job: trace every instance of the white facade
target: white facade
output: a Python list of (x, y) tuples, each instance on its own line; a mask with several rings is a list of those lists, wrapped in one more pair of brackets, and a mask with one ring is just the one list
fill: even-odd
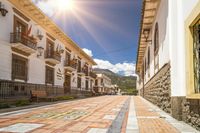
[(106, 93), (110, 90), (111, 90), (112, 85), (111, 80), (109, 77), (104, 74), (101, 74), (99, 73), (98, 72), (97, 77), (95, 81), (95, 88), (99, 89), (97, 90), (99, 91), (97, 92)]
[(170, 63), (171, 67), (171, 96), (186, 96), (186, 85), (187, 81), (186, 72), (186, 53), (185, 30), (185, 23), (188, 17), (191, 13), (194, 8), (199, 4), (199, 0), (160, 0), (156, 12), (154, 16), (154, 20), (150, 29), (150, 32), (148, 40), (151, 40), (152, 42), (145, 44), (147, 45), (143, 59), (143, 61), (147, 60), (148, 56), (148, 46), (150, 49), (150, 65), (148, 69), (147, 68), (145, 74), (144, 79), (144, 84), (143, 82), (139, 82), (140, 79), (138, 77), (138, 82), (137, 89), (139, 89), (143, 88), (143, 83), (144, 85), (149, 82), (152, 78), (157, 72), (155, 69), (154, 64), (155, 60), (154, 51), (154, 35), (155, 27), (156, 23), (158, 23), (159, 31), (159, 49), (158, 53), (159, 57), (159, 69), (163, 67), (166, 63)]
[[(94, 81), (94, 79), (89, 74), (93, 65), (95, 65), (94, 61), (88, 56), (80, 49), (69, 43), (64, 42), (58, 39), (52, 35), (55, 39), (56, 40), (52, 40), (49, 36), (48, 38), (47, 33), (51, 34), (38, 23), (33, 20), (31, 14), (30, 16), (26, 16), (26, 13), (24, 13), (21, 9), (24, 8), (23, 5), (20, 9), (7, 0), (0, 0), (0, 1), (5, 7), (5, 9), (9, 12), (4, 16), (0, 15), (0, 80), (12, 80), (12, 54), (14, 54), (24, 58), (28, 60), (28, 62), (27, 83), (38, 84), (46, 84), (45, 81), (45, 67), (48, 66), (54, 69), (54, 84), (52, 85), (59, 86), (63, 86), (65, 79), (66, 70), (64, 66), (65, 66), (66, 54), (67, 51), (66, 48), (71, 50), (70, 55), (71, 53), (71, 59), (78, 58), (76, 57), (81, 57), (81, 65), (82, 69), (83, 67), (87, 62), (88, 66), (88, 76), (84, 75), (80, 76), (82, 80), (81, 82), (81, 86), (82, 88), (86, 88), (86, 84), (85, 83), (87, 78), (89, 87), (90, 89), (94, 83), (90, 83)], [(41, 47), (45, 49), (44, 50), (41, 56), (37, 56), (39, 55), (39, 51), (37, 50), (33, 53), (27, 56), (24, 55), (19, 52), (13, 51), (12, 48), (13, 44), (11, 43), (10, 42), (10, 33), (13, 33), (14, 27), (13, 28), (14, 22), (14, 16), (15, 16), (28, 25), (28, 28), (32, 27), (31, 31), (30, 36), (37, 36), (39, 30), (43, 36), (42, 40), (37, 39), (37, 47)], [(60, 62), (53, 65), (48, 65), (50, 64), (46, 62), (45, 57), (44, 51), (46, 51), (47, 38), (52, 41), (53, 41), (54, 45), (54, 50), (55, 52), (57, 47), (64, 50), (64, 51), (61, 55), (61, 60)], [(71, 87), (77, 88), (77, 70), (67, 73), (71, 75)], [(22, 14), (31, 20), (29, 21), (25, 20), (20, 14)], [(21, 80), (13, 79), (16, 81), (24, 82), (25, 81)], [(13, 8), (16, 8), (19, 13), (16, 13)], [(35, 6), (33, 4), (33, 2), (31, 6)], [(57, 31), (61, 33), (63, 32), (61, 31)], [(21, 6), (20, 4), (16, 6)], [(52, 20), (47, 20), (50, 21)]]

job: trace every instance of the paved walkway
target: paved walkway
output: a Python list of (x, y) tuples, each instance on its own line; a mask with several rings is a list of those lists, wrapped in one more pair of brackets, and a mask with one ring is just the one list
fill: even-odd
[(126, 130), (126, 133), (199, 133), (199, 132), (190, 126), (184, 123), (185, 122), (178, 121), (173, 118), (168, 114), (161, 110), (160, 109), (144, 99), (138, 96), (139, 97), (132, 97), (131, 100), (129, 114)]
[(85, 99), (69, 102), (63, 103), (31, 109), (14, 112), (7, 114), (0, 114), (0, 132), (18, 132), (22, 133), (26, 132), (37, 133), (91, 133), (103, 133), (107, 132), (109, 128), (117, 117), (120, 111), (129, 98), (128, 96), (104, 96), (98, 97)]
[(178, 121), (172, 118), (167, 114), (160, 110), (155, 106), (140, 97), (120, 96), (103, 96), (67, 102), (65, 102), (31, 109), (27, 109), (8, 113), (0, 114), (0, 132), (3, 133), (13, 132), (24, 133), (88, 133), (152, 133), (198, 133), (198, 132), (186, 124)]

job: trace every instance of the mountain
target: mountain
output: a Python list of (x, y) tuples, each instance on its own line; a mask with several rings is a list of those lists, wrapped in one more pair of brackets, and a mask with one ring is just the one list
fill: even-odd
[(112, 84), (116, 84), (120, 87), (121, 91), (126, 93), (135, 94), (136, 92), (136, 83), (137, 77), (133, 76), (123, 76), (115, 73), (107, 69), (105, 69), (95, 68), (94, 71), (96, 73), (102, 73), (109, 77), (112, 81)]

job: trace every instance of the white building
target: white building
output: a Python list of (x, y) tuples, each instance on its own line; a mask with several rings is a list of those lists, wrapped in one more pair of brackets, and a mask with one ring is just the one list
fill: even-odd
[(98, 73), (96, 78), (95, 83), (94, 89), (96, 93), (107, 94), (111, 93), (111, 84), (112, 86), (111, 79), (109, 77), (104, 74), (100, 73)]
[(62, 31), (39, 9), (29, 0), (0, 0), (1, 5), (0, 20), (0, 92), (1, 97), (6, 97), (16, 95), (28, 95), (31, 88), (32, 89), (46, 89), (50, 93), (67, 93), (74, 90), (80, 90), (89, 91), (93, 88), (95, 76), (92, 72), (92, 66), (96, 64), (91, 57), (90, 57), (75, 43)]
[[(172, 116), (180, 120), (184, 120), (196, 126), (200, 129), (200, 124), (195, 124), (195, 120), (199, 119), (200, 109), (200, 72), (199, 74), (200, 66), (200, 0), (144, 0), (143, 5), (141, 27), (138, 50), (136, 70), (140, 78), (139, 78), (137, 87), (140, 91), (140, 95), (144, 96), (144, 97), (160, 107), (167, 112), (172, 114)], [(194, 118), (192, 121), (190, 117)]]

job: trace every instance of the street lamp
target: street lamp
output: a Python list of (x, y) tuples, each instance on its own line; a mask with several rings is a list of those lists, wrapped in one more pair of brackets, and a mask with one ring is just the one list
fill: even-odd
[(152, 40), (148, 40), (150, 32), (150, 31), (149, 27), (148, 29), (144, 29), (143, 32), (144, 37), (146, 42), (150, 42), (151, 44)]
[(42, 55), (42, 54), (44, 50), (44, 48), (40, 46), (38, 47), (37, 47), (39, 55), (38, 53), (37, 57), (43, 56)]
[(2, 15), (3, 16), (7, 16), (5, 15), (9, 12), (5, 9), (5, 7), (0, 1), (0, 11)]

